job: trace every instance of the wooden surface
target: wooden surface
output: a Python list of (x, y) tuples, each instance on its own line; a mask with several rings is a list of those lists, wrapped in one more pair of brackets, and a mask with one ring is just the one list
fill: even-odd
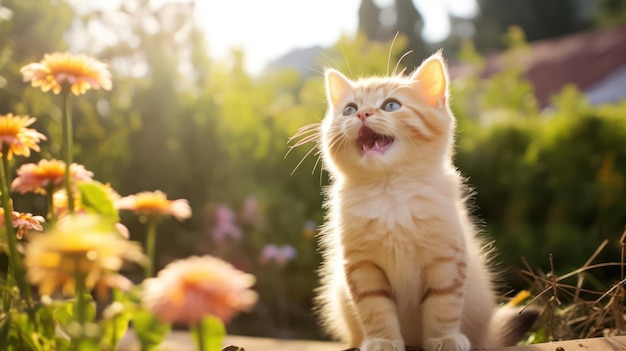
[[(238, 336), (227, 336), (224, 341), (224, 346), (233, 345), (243, 347), (247, 351), (340, 351), (346, 348), (345, 345), (333, 342), (275, 339)], [(497, 349), (491, 349), (491, 351), (626, 351), (626, 336), (617, 336), (619, 337), (600, 338), (566, 341), (523, 346), (517, 346)], [(175, 331), (170, 334), (160, 348), (161, 351), (195, 351), (195, 347), (188, 333)], [(130, 332), (124, 339), (120, 345), (119, 351), (132, 351), (139, 350), (139, 345), (136, 339)]]

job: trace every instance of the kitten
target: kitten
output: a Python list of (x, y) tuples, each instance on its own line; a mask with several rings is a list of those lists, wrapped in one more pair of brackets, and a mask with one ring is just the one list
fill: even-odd
[(411, 76), (374, 77), (352, 81), (332, 68), (324, 73), (329, 109), (320, 129), (320, 145), (325, 165), (331, 175), (331, 184), (326, 192), (327, 221), (321, 233), (324, 261), (321, 270), (322, 285), (317, 298), (319, 312), (325, 328), (331, 335), (362, 351), (404, 351), (406, 345), (432, 351), (466, 351), (472, 348), (496, 347), (515, 343), (528, 329), (537, 316), (535, 310), (519, 314), (515, 311), (496, 308), (492, 274), (489, 269), (485, 252), (470, 218), (465, 204), (466, 190), (461, 177), (452, 162), (455, 121), (448, 104), (448, 73), (442, 55), (438, 53), (428, 58)]

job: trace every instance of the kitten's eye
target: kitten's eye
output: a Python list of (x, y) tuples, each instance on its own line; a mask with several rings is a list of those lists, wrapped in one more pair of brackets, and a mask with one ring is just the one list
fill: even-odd
[(384, 102), (382, 107), (384, 111), (388, 112), (392, 112), (398, 110), (401, 106), (401, 105), (397, 100), (393, 99), (390, 99)]
[(344, 108), (343, 113), (344, 116), (348, 116), (353, 114), (357, 112), (357, 107), (354, 103), (350, 103)]

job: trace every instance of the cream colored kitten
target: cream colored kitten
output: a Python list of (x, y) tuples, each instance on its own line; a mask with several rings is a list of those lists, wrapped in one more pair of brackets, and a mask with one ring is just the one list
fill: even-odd
[(441, 53), (428, 58), (411, 76), (375, 77), (353, 81), (333, 69), (324, 74), (329, 108), (321, 127), (321, 150), (333, 183), (327, 190), (328, 219), (322, 234), (324, 261), (321, 273), (323, 283), (317, 300), (325, 328), (331, 335), (365, 351), (402, 351), (406, 345), (423, 348), (427, 351), (465, 351), (471, 348), (494, 347), (512, 343), (525, 332), (536, 317), (536, 312), (521, 314), (503, 310), (497, 312), (491, 273), (465, 204), (465, 188), (461, 177), (452, 162), (455, 121), (448, 104), (448, 73)]

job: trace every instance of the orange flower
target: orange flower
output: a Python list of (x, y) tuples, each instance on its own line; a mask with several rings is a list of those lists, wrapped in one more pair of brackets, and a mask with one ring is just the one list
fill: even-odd
[(38, 285), (41, 295), (49, 295), (61, 288), (65, 295), (74, 295), (77, 273), (85, 276), (85, 286), (88, 290), (124, 280), (117, 272), (121, 268), (124, 261), (132, 261), (142, 263), (146, 262), (146, 257), (142, 254), (140, 246), (136, 243), (125, 240), (116, 231), (114, 225), (95, 215), (81, 214), (66, 217), (58, 222), (56, 226), (45, 233), (31, 236), (30, 242), (26, 247), (24, 259), (24, 263), (27, 269), (27, 279), (32, 283)]
[(38, 143), (42, 140), (46, 140), (45, 136), (34, 129), (26, 128), (37, 119), (33, 117), (9, 114), (5, 115), (0, 115), (0, 148), (5, 144), (9, 146), (7, 157), (10, 160), (13, 154), (17, 155), (21, 155), (26, 157), (30, 156), (30, 150), (39, 151), (40, 149)]
[(41, 87), (42, 91), (45, 92), (52, 90), (54, 94), (59, 94), (65, 86), (69, 86), (73, 95), (79, 95), (83, 94), (90, 89), (99, 89), (110, 90), (112, 86), (109, 69), (107, 65), (91, 57), (84, 55), (74, 55), (68, 52), (60, 53), (45, 54), (43, 60), (37, 63), (33, 63), (23, 66), (20, 70), (23, 76), (24, 81), (30, 81), (33, 87)]
[[(13, 181), (10, 188), (23, 194), (27, 192), (32, 192), (44, 194), (49, 186), (53, 184), (53, 190), (60, 189), (63, 185), (65, 170), (65, 162), (60, 160), (52, 159), (53, 160), (41, 159), (38, 164), (31, 163), (23, 164), (17, 171), (17, 176)], [(85, 181), (92, 181), (93, 173), (85, 169), (84, 166), (73, 163), (70, 166), (70, 175), (72, 182)]]
[[(12, 223), (13, 227), (17, 229), (16, 236), (18, 239), (22, 239), (23, 235), (30, 230), (42, 231), (43, 229), (42, 223), (46, 220), (41, 216), (36, 216), (29, 213), (24, 213), (12, 211)], [(0, 226), (4, 226), (4, 209), (0, 207)]]
[(188, 201), (184, 199), (172, 200), (168, 200), (165, 193), (157, 190), (153, 192), (141, 192), (137, 194), (123, 197), (116, 202), (116, 207), (121, 210), (131, 210), (143, 214), (150, 215), (148, 214), (170, 215), (174, 216), (179, 221), (190, 218), (192, 214)]
[(142, 299), (142, 304), (164, 322), (177, 322), (191, 325), (200, 321), (209, 314), (221, 319), (224, 323), (228, 323), (237, 312), (249, 310), (257, 301), (257, 293), (249, 288), (256, 282), (254, 276), (238, 270), (228, 263), (212, 256), (195, 256), (173, 262), (159, 272), (156, 278), (150, 278), (144, 281), (144, 289)]

